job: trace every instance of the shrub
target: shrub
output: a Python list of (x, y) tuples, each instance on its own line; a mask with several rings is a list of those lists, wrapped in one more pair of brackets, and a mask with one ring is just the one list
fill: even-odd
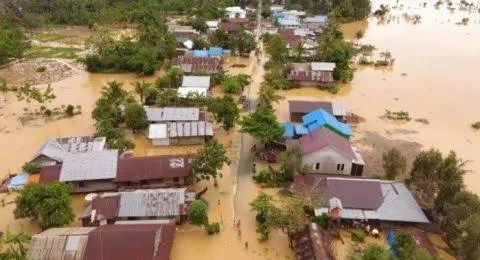
[(206, 226), (206, 230), (208, 234), (208, 235), (212, 235), (217, 234), (220, 232), (220, 224), (217, 222), (215, 222), (211, 224), (207, 224)]
[(259, 171), (257, 175), (253, 176), (253, 179), (258, 183), (267, 183), (270, 179), (270, 174), (268, 170), (264, 169), (263, 169)]
[(332, 94), (337, 94), (340, 88), (338, 84), (334, 83), (332, 84), (330, 84), (326, 86), (321, 86), (320, 89), (328, 92)]
[(52, 115), (52, 111), (49, 109), (47, 109), (43, 111), (44, 116), (49, 117)]
[(34, 161), (30, 162), (28, 162), (23, 165), (22, 167), (22, 171), (23, 171), (30, 174), (39, 173), (41, 171), (41, 167), (39, 163)]
[(41, 73), (46, 71), (46, 67), (45, 66), (41, 66), (37, 68), (36, 71), (37, 72)]
[(66, 107), (65, 112), (65, 114), (70, 117), (74, 115), (74, 106), (70, 104)]
[(352, 241), (357, 242), (363, 243), (365, 240), (365, 234), (362, 232), (355, 232), (351, 234), (351, 237)]
[(478, 121), (472, 124), (471, 123), (471, 127), (477, 130), (480, 129), (480, 121)]
[[(329, 225), (329, 219), (327, 214), (323, 213), (319, 216), (316, 216), (315, 219), (315, 223), (324, 229), (327, 229)], [(351, 235), (353, 236), (353, 234)], [(353, 237), (351, 238), (353, 239)]]

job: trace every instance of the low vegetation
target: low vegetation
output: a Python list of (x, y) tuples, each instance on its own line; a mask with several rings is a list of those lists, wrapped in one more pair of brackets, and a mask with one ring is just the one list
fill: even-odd
[(22, 171), (28, 173), (28, 174), (32, 174), (39, 173), (41, 170), (41, 166), (38, 162), (34, 161), (30, 162), (28, 162), (23, 165), (22, 167)]
[(477, 130), (480, 129), (480, 121), (478, 121), (476, 122), (471, 124), (471, 127)]
[(275, 112), (270, 106), (263, 105), (258, 107), (254, 112), (246, 116), (244, 116), (240, 119), (239, 124), (241, 127), (240, 132), (247, 133), (251, 135), (258, 140), (263, 142), (274, 141), (278, 139), (282, 136), (284, 131), (278, 122), (276, 117)]
[(383, 166), (385, 173), (385, 175), (386, 179), (390, 180), (394, 180), (398, 175), (405, 173), (406, 168), (407, 164), (405, 156), (402, 155), (400, 151), (395, 148), (393, 148), (383, 154), (382, 156), (383, 162)]
[(21, 229), (15, 233), (7, 229), (6, 233), (0, 238), (0, 259), (17, 259), (19, 260), (27, 258), (27, 253), (28, 245), (32, 237), (22, 229)]
[(70, 59), (75, 59), (79, 57), (79, 54), (82, 50), (78, 48), (66, 47), (55, 47), (37, 46), (33, 46), (26, 51), (25, 50), (24, 57), (27, 58), (47, 58)]
[(397, 111), (393, 111), (386, 109), (385, 112), (385, 116), (387, 119), (394, 120), (401, 120), (410, 121), (411, 119), (409, 112), (403, 110)]
[(224, 77), (221, 83), (222, 90), (226, 93), (233, 94), (237, 94), (241, 93), (244, 89), (250, 82), (250, 78), (248, 75), (244, 74), (239, 74), (241, 75), (232, 76), (228, 76), (228, 75)]
[(0, 65), (4, 64), (12, 59), (17, 58), (22, 58), (23, 54), (29, 47), (29, 43), (25, 35), (20, 27), (12, 22), (7, 20), (0, 17)]
[(208, 216), (208, 206), (203, 200), (199, 200), (197, 199), (192, 202), (188, 208), (187, 211), (189, 218), (190, 222), (194, 225), (201, 226), (207, 231), (208, 235), (211, 235), (216, 234), (220, 232), (220, 226), (219, 222), (209, 223)]

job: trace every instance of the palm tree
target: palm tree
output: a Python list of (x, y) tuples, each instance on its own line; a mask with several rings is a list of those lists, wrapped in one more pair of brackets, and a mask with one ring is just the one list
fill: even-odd
[(392, 59), (392, 55), (390, 51), (386, 50), (385, 52), (381, 52), (380, 55), (380, 57), (383, 57), (386, 64), (390, 64), (393, 63), (394, 59)]
[(325, 35), (321, 37), (320, 37), (318, 41), (317, 52), (317, 57), (322, 61), (326, 61), (328, 60), (335, 49), (338, 42), (333, 35)]
[(303, 54), (305, 54), (306, 49), (303, 43), (304, 42), (299, 42), (299, 43), (295, 45), (294, 49), (296, 57), (296, 58), (299, 62), (302, 58)]
[(121, 103), (126, 100), (129, 96), (127, 91), (126, 91), (122, 88), (123, 84), (115, 81), (107, 82), (107, 86), (102, 87), (102, 96), (108, 100), (112, 101), (117, 102), (117, 105)]
[(141, 81), (137, 81), (131, 84), (134, 86), (135, 93), (139, 95), (141, 103), (144, 104), (145, 104), (145, 98), (148, 91), (152, 85), (152, 84), (143, 80), (140, 82)]
[(262, 84), (262, 85), (258, 93), (258, 98), (260, 105), (264, 105), (271, 106), (272, 102), (277, 102), (283, 97), (276, 93), (276, 91), (275, 87), (269, 84)]
[(364, 36), (364, 31), (362, 30), (358, 30), (355, 35), (355, 36), (357, 40), (357, 47), (361, 38), (362, 39)]

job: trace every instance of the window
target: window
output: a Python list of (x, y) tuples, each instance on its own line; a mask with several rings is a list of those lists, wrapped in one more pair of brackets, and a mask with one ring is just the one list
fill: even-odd
[(83, 182), (78, 182), (78, 187), (83, 188), (85, 187), (85, 183)]
[(340, 164), (337, 164), (337, 171), (340, 171), (340, 166), (341, 168)]
[(320, 167), (320, 163), (316, 163), (315, 165), (315, 169), (318, 170)]
[(341, 165), (341, 171), (343, 171), (344, 170), (344, 166), (346, 165), (342, 164)]
[(344, 169), (344, 164), (337, 164), (337, 171), (343, 171)]
[(173, 179), (174, 183), (178, 183), (179, 182), (179, 178), (178, 177), (174, 177)]

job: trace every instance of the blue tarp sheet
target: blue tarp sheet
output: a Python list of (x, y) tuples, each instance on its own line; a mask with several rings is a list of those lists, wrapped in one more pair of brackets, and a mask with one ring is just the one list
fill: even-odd
[(22, 173), (12, 178), (7, 186), (8, 189), (22, 189), (25, 184), (27, 183), (29, 174), (25, 173)]
[(209, 57), (209, 55), (207, 50), (194, 50), (193, 53), (193, 57), (205, 57), (203, 58)]
[(398, 255), (397, 242), (394, 231), (390, 228), (385, 238), (387, 243), (389, 244), (391, 253), (395, 256), (397, 256)]
[(349, 126), (346, 124), (339, 122), (334, 116), (330, 114), (326, 111), (322, 109), (317, 109), (303, 116), (302, 119), (304, 124), (308, 129), (310, 133), (314, 131), (318, 128), (322, 127), (325, 125), (327, 125), (346, 136), (352, 136), (352, 132)]
[(223, 49), (219, 47), (210, 47), (208, 51), (208, 55), (211, 57), (218, 57), (222, 55), (222, 51)]
[(295, 130), (295, 134), (298, 135), (305, 135), (309, 134), (308, 128), (307, 128), (304, 126), (300, 124), (297, 124), (294, 126)]
[(281, 125), (284, 130), (284, 134), (283, 137), (291, 138), (294, 137), (294, 125), (289, 123), (285, 123), (281, 124)]

